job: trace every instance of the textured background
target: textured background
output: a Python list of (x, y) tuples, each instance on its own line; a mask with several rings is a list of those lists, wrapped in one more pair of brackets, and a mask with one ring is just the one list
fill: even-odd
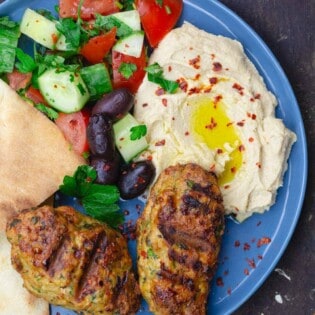
[(315, 315), (315, 147), (315, 57), (314, 42), (315, 20), (315, 0), (220, 0), (227, 6), (242, 18), (255, 30), (271, 49), (283, 68), (292, 86), (298, 101), (304, 122), (308, 143), (309, 165), (308, 184), (302, 213), (295, 232), (287, 249), (273, 272), (262, 286), (234, 315), (267, 315), (271, 314), (302, 315)]

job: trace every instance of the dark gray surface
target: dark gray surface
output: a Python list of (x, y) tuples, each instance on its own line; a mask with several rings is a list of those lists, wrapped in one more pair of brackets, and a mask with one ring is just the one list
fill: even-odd
[(297, 314), (314, 315), (315, 311), (315, 148), (315, 85), (314, 81), (315, 71), (314, 31), (315, 27), (315, 0), (222, 0), (221, 2), (235, 12), (257, 32), (273, 52), (283, 68), (291, 84), (297, 98), (302, 114), (307, 136), (309, 155), (309, 165), (308, 184), (303, 208), (299, 222), (287, 249), (275, 269), (262, 286), (245, 304), (236, 311), (234, 315), (256, 315), (282, 314), (293, 315)]

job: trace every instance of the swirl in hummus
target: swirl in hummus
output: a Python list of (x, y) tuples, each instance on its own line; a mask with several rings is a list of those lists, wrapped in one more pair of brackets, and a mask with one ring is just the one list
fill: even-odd
[(179, 82), (179, 87), (175, 94), (166, 93), (157, 84), (150, 82), (145, 78), (137, 93), (134, 114), (139, 122), (147, 125), (149, 146), (139, 157), (152, 159), (158, 174), (171, 164), (193, 162), (217, 173), (227, 215), (233, 213), (240, 222), (255, 212), (261, 213), (269, 209), (275, 200), (277, 190), (282, 184), (284, 172), (287, 168), (287, 161), (292, 145), (296, 140), (296, 135), (285, 127), (281, 119), (275, 117), (276, 98), (266, 87), (261, 76), (245, 54), (240, 42), (225, 37), (212, 35), (186, 23), (182, 27), (172, 30), (154, 51), (150, 58), (149, 64), (157, 63), (163, 67), (164, 77)]

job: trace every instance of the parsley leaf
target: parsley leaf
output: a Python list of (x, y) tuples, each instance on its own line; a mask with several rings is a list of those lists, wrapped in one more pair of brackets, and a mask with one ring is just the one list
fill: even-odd
[(102, 185), (94, 183), (97, 176), (96, 170), (92, 167), (87, 165), (80, 165), (73, 176), (65, 176), (62, 184), (59, 188), (62, 193), (79, 198), (82, 202), (82, 204), (87, 214), (101, 221), (105, 222), (112, 227), (116, 227), (123, 222), (123, 214), (119, 212), (119, 207), (117, 203), (120, 195), (117, 187), (113, 185)]
[(120, 0), (120, 2), (122, 5), (123, 6), (122, 11), (126, 11), (135, 9), (135, 5), (134, 0)]
[(137, 68), (136, 64), (132, 63), (130, 63), (122, 62), (118, 69), (118, 72), (121, 73), (124, 78), (129, 79), (137, 69)]
[(52, 120), (56, 120), (58, 117), (59, 116), (57, 111), (54, 110), (54, 109), (47, 106), (43, 104), (39, 103), (40, 104), (36, 104), (35, 107), (37, 109), (44, 114), (50, 119)]
[(32, 57), (25, 53), (24, 53), (22, 49), (18, 48), (16, 48), (16, 56), (19, 61), (20, 62), (16, 63), (16, 68), (22, 73), (26, 73), (31, 72), (37, 67), (36, 63)]
[(172, 94), (175, 93), (179, 86), (178, 82), (166, 79), (165, 78), (163, 72), (163, 68), (157, 63), (153, 63), (153, 64), (145, 68), (148, 74), (148, 79), (149, 81), (157, 84), (167, 92)]
[(130, 140), (134, 141), (139, 139), (143, 137), (147, 134), (147, 129), (146, 125), (139, 125), (132, 127), (130, 130)]
[(80, 23), (76, 22), (71, 18), (64, 18), (59, 21), (56, 25), (56, 29), (65, 36), (67, 45), (67, 48), (74, 51), (77, 51), (80, 45), (81, 41), (81, 30)]
[(19, 28), (19, 24), (17, 22), (10, 20), (11, 19), (7, 16), (3, 16), (5, 17), (0, 17), (0, 23), (1, 27), (6, 27), (11, 29), (15, 29), (15, 30)]
[(114, 26), (117, 29), (116, 34), (118, 37), (125, 37), (129, 35), (133, 32), (132, 28), (127, 25), (127, 24), (112, 16), (103, 16), (99, 14), (96, 14), (96, 19), (94, 24), (94, 28), (100, 30), (98, 31), (104, 30), (108, 31), (112, 29)]
[(164, 6), (163, 5), (163, 0), (155, 0), (156, 4), (160, 7)]

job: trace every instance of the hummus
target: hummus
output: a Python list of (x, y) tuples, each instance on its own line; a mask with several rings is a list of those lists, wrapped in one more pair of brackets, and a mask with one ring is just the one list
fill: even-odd
[(287, 167), (287, 159), (292, 145), (296, 140), (295, 134), (286, 128), (281, 120), (275, 117), (276, 98), (267, 89), (261, 77), (254, 66), (246, 56), (240, 43), (225, 37), (212, 35), (185, 22), (182, 27), (172, 30), (163, 40), (150, 57), (150, 64), (157, 62), (163, 69), (165, 78), (176, 81), (180, 84), (175, 94), (166, 93), (161, 87), (145, 78), (137, 93), (134, 114), (139, 122), (147, 125), (149, 146), (140, 158), (152, 159), (158, 174), (171, 164), (194, 162), (217, 174), (227, 214), (234, 214), (240, 222), (255, 212), (265, 212), (275, 201), (277, 189), (282, 185), (283, 175)]

